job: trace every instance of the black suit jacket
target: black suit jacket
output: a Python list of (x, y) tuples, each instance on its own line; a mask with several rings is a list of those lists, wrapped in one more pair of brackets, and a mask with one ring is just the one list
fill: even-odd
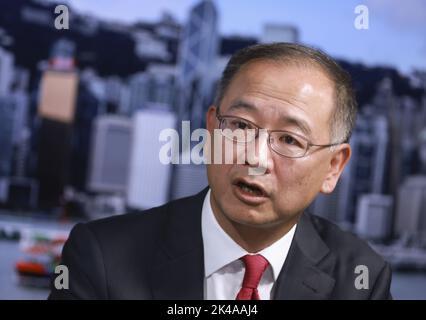
[[(197, 195), (170, 202), (164, 205), (141, 212), (112, 217), (75, 226), (63, 249), (62, 262), (69, 270), (69, 289), (56, 290), (53, 285), (49, 299), (203, 299), (204, 273), (203, 243), (201, 229), (201, 213), (203, 201), (207, 191), (207, 188)], [(390, 291), (391, 273), (390, 266), (364, 242), (353, 235), (341, 230), (335, 225), (319, 217), (304, 213), (300, 219), (286, 260), (275, 286), (274, 299), (391, 299)], [(356, 289), (355, 284), (356, 275), (355, 270), (357, 265), (365, 265), (368, 269), (368, 289)]]

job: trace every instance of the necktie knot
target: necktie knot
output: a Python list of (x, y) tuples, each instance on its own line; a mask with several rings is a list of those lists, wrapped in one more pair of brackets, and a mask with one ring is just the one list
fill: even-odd
[(257, 300), (260, 299), (257, 288), (261, 279), (262, 275), (270, 263), (261, 255), (257, 254), (255, 255), (246, 255), (241, 258), (245, 266), (245, 272), (242, 287), (236, 299), (253, 299)]

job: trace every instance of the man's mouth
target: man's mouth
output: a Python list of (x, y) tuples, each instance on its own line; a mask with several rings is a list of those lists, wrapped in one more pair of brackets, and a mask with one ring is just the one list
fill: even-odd
[(235, 185), (243, 191), (254, 196), (261, 197), (268, 197), (268, 195), (264, 188), (260, 185), (256, 183), (252, 183), (247, 181), (243, 179), (236, 179), (238, 180), (234, 181), (234, 185)]

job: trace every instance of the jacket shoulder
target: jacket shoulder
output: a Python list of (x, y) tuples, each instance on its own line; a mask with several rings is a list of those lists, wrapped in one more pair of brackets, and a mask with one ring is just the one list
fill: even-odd
[(311, 221), (321, 238), (328, 247), (332, 253), (340, 259), (359, 263), (360, 265), (364, 263), (380, 268), (383, 268), (386, 263), (380, 255), (374, 251), (366, 241), (361, 239), (353, 233), (344, 230), (335, 224), (319, 216), (308, 214)]
[(323, 218), (311, 214), (307, 214), (308, 219), (319, 236), (318, 241), (322, 241), (328, 249), (328, 253), (319, 263), (319, 268), (330, 275), (336, 281), (331, 298), (336, 299), (390, 299), (391, 268), (389, 264), (377, 253), (372, 249), (368, 243), (350, 232), (343, 230), (335, 224)]
[(145, 239), (154, 238), (158, 237), (172, 216), (180, 215), (184, 216), (187, 211), (190, 204), (194, 197), (192, 196), (171, 201), (159, 206), (143, 210), (134, 210), (128, 213), (120, 215), (95, 220), (85, 223), (86, 227), (92, 231), (94, 235), (102, 238), (106, 236), (109, 238), (116, 238), (129, 237), (129, 240), (134, 239), (135, 235), (139, 235)]

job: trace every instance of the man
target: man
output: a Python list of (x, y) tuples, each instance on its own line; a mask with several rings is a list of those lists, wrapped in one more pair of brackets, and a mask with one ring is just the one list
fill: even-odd
[[(352, 152), (348, 141), (355, 121), (356, 104), (349, 77), (333, 60), (323, 53), (301, 45), (279, 43), (268, 45), (258, 45), (241, 50), (232, 57), (222, 76), (215, 104), (208, 109), (206, 120), (208, 130), (214, 138), (214, 130), (219, 130), (236, 145), (255, 141), (257, 157), (249, 157), (242, 163), (236, 162), (237, 152), (233, 153), (233, 164), (207, 164), (209, 187), (195, 196), (182, 199), (142, 212), (77, 225), (72, 231), (63, 251), (62, 263), (69, 268), (69, 290), (58, 290), (52, 287), (51, 299), (312, 299), (388, 299), (391, 277), (389, 265), (362, 241), (321, 218), (308, 214), (305, 210), (319, 192), (327, 194), (332, 192)], [(238, 140), (229, 135), (238, 129), (244, 133)], [(249, 174), (252, 168), (257, 168), (262, 174)], [(216, 151), (213, 146), (207, 156), (211, 159)], [(216, 138), (213, 144), (224, 143)], [(249, 129), (255, 133), (250, 139)]]

